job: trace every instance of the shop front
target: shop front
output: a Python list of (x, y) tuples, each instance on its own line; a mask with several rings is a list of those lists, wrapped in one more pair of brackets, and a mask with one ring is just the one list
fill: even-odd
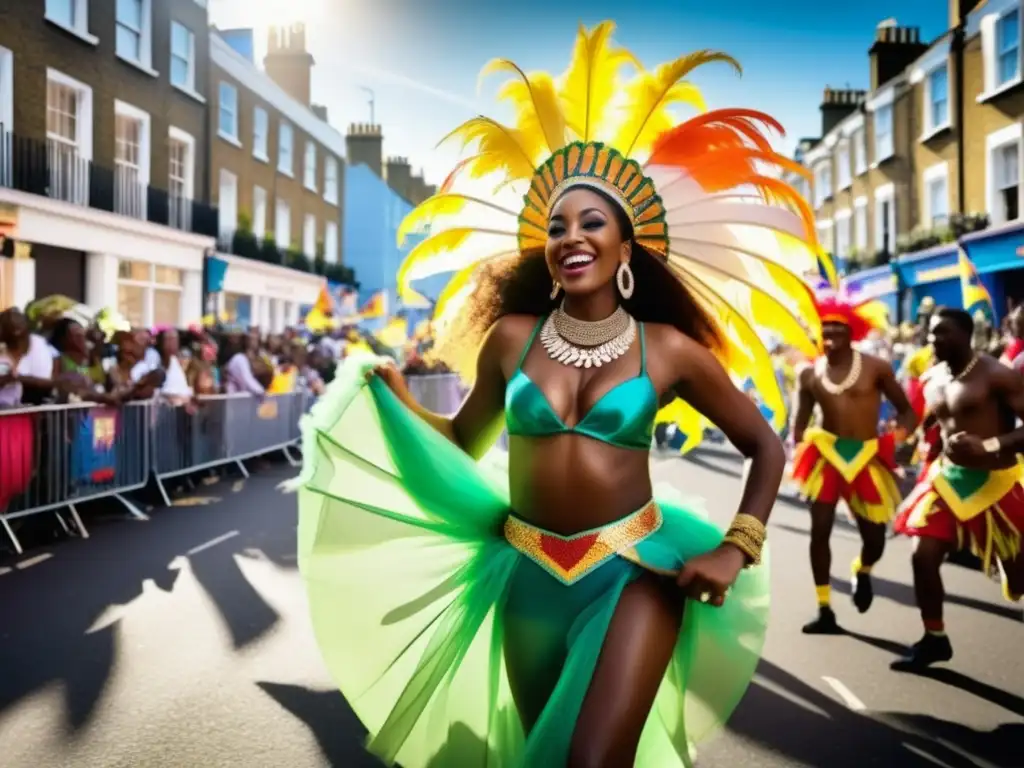
[[(237, 256), (218, 253), (208, 260), (208, 292), (213, 295), (218, 315), (226, 318), (228, 323), (244, 326), (256, 326), (266, 332), (278, 333), (299, 323), (301, 307), (314, 304), (324, 283), (322, 276)], [(217, 280), (210, 280), (215, 273)]]
[(959, 250), (956, 243), (942, 245), (923, 251), (902, 256), (892, 265), (899, 277), (900, 281), (906, 288), (903, 295), (903, 319), (910, 321), (916, 320), (919, 307), (923, 299), (930, 297), (937, 306), (962, 307), (962, 296), (958, 258)]
[(961, 239), (961, 245), (977, 270), (980, 279), (992, 297), (997, 322), (1005, 315), (1011, 304), (1015, 306), (1024, 303), (1024, 225), (1019, 222), (967, 235)]
[(149, 327), (163, 324), (179, 326), (201, 318), (202, 274), (204, 255), (214, 245), (215, 239), (145, 221), (4, 188), (0, 193), (0, 215), (5, 235), (16, 243), (9, 268), (3, 271), (10, 284), (0, 287), (0, 292), (11, 305), (23, 306), (35, 298), (60, 292), (93, 308), (114, 308), (129, 319), (133, 325)]
[(888, 313), (890, 322), (895, 323), (898, 317), (899, 295), (899, 278), (888, 263), (880, 266), (860, 271), (843, 278), (843, 284), (847, 291), (859, 302), (876, 301), (884, 305)]

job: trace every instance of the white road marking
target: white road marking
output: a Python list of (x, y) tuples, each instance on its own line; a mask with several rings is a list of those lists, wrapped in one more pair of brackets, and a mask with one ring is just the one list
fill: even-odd
[(245, 486), (245, 479), (241, 479), (234, 482), (231, 489), (233, 493), (237, 493), (243, 490)]
[(26, 569), (45, 561), (53, 557), (53, 553), (43, 553), (41, 554), (20, 562), (15, 565), (20, 570)]
[(195, 547), (187, 551), (186, 556), (191, 556), (220, 544), (239, 535), (239, 531), (234, 530), (217, 537)]
[(919, 748), (911, 744), (904, 742), (902, 745), (906, 750), (935, 764), (944, 768), (954, 768), (947, 763), (939, 759)]
[(861, 712), (866, 710), (866, 706), (847, 686), (837, 679), (826, 676), (821, 677), (836, 693), (843, 701), (850, 710)]
[(0, 567), (0, 576), (6, 575), (7, 574), (13, 572), (13, 569), (12, 569), (8, 567)]

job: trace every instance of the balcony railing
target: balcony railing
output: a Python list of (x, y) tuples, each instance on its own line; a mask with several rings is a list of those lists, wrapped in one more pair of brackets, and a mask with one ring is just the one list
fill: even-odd
[(140, 168), (120, 162), (115, 162), (114, 183), (114, 212), (131, 218), (146, 219), (146, 194), (147, 188), (140, 180)]
[(51, 138), (44, 142), (8, 131), (0, 123), (0, 186), (113, 213), (215, 238), (219, 233), (218, 210), (210, 205), (178, 195), (171, 195), (165, 190), (139, 182), (138, 169), (119, 163), (115, 169), (102, 166), (81, 156), (74, 145)]

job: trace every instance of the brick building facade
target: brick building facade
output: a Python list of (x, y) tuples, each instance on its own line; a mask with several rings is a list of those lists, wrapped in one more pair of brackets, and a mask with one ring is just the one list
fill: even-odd
[[(314, 303), (325, 269), (342, 263), (342, 239), (345, 138), (327, 123), (325, 109), (309, 103), (311, 69), (314, 63), (305, 48), (305, 31), (301, 24), (269, 30), (268, 51), (263, 72), (215, 31), (210, 34), (211, 67), (209, 84), (211, 120), (210, 185), (220, 212), (220, 250), (245, 256), (277, 252), (277, 256), (233, 261), (220, 295), (221, 310), (238, 320), (278, 330), (297, 321), (300, 305)], [(284, 266), (275, 270), (274, 260)]]
[(196, 0), (42, 1), (5, 3), (0, 9), (0, 198), (14, 224), (8, 237), (31, 247), (19, 251), (15, 264), (4, 264), (9, 296), (18, 305), (39, 294), (65, 293), (97, 307), (117, 307), (139, 325), (197, 320), (204, 253), (213, 245), (217, 215), (202, 204), (208, 201), (206, 154), (207, 10)]

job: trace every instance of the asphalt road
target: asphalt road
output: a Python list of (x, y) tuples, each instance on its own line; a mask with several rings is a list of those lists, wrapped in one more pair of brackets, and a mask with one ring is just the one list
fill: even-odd
[[(362, 728), (329, 683), (310, 630), (295, 560), (295, 501), (274, 489), (291, 470), (274, 466), (245, 481), (230, 480), (201, 488), (143, 522), (123, 520), (112, 506), (106, 519), (92, 520), (91, 537), (33, 549), (20, 558), (0, 558), (0, 765), (4, 768), (118, 768), (242, 766), (246, 768), (365, 767), (377, 765), (361, 751)], [(879, 598), (869, 614), (860, 617), (848, 602), (846, 582), (835, 582), (837, 612), (850, 634), (837, 637), (804, 637), (798, 629), (815, 611), (807, 561), (807, 516), (800, 505), (782, 496), (772, 517), (773, 623), (758, 676), (726, 732), (699, 754), (700, 768), (800, 766), (950, 766), (1024, 766), (1024, 629), (1019, 611), (1001, 602), (997, 585), (976, 572), (947, 565), (947, 625), (957, 653), (952, 663), (924, 677), (890, 672), (888, 663), (920, 634), (909, 578), (909, 545), (894, 540), (875, 574)], [(703, 452), (689, 459), (655, 458), (655, 479), (708, 499), (714, 516), (727, 519), (738, 500), (742, 464), (736, 454)], [(844, 523), (834, 533), (834, 572), (843, 577), (857, 549), (856, 533)]]

